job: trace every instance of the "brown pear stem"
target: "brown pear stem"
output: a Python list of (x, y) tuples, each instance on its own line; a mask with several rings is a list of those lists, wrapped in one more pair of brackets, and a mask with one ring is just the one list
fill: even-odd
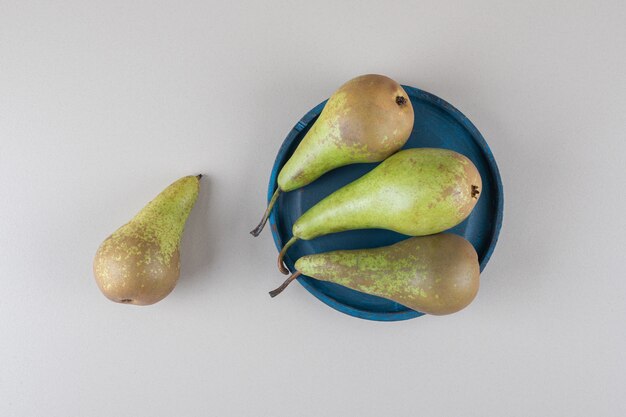
[(272, 298), (281, 293), (290, 283), (301, 275), (301, 271), (296, 271), (296, 272), (286, 279), (279, 287), (274, 290), (269, 292), (269, 294)]
[(200, 180), (203, 176), (203, 174), (200, 174), (196, 175), (197, 179)]
[(271, 211), (277, 200), (277, 199), (281, 192), (280, 188), (277, 188), (272, 197), (262, 218), (260, 222), (255, 229), (254, 229), (249, 233), (255, 237), (260, 234), (264, 227), (270, 215)]
[(277, 262), (279, 271), (285, 275), (288, 275), (290, 271), (288, 270), (284, 264), (283, 259), (287, 251), (298, 239), (298, 238), (294, 236), (286, 243), (280, 252), (278, 257), (278, 261)]

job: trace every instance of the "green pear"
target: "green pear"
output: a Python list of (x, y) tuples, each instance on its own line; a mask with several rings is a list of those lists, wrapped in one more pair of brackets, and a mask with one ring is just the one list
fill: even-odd
[(329, 99), (320, 115), (302, 140), (293, 154), (280, 171), (277, 180), (278, 186), (259, 225), (250, 233), (256, 237), (261, 232), (280, 193), (300, 188), (312, 182), (327, 172), (339, 167), (355, 163), (380, 162), (401, 148), (407, 141), (411, 133), (414, 120), (414, 114), (411, 102), (401, 85), (386, 76), (371, 74), (357, 77), (342, 85)]
[(471, 303), (478, 291), (480, 270), (477, 254), (472, 245), (462, 237), (452, 234), (439, 234), (428, 236), (410, 238), (389, 246), (373, 249), (351, 250), (342, 250), (305, 256), (298, 259), (295, 265), (297, 272), (290, 276), (279, 288), (269, 293), (273, 297), (280, 293), (289, 283), (302, 274), (320, 280), (335, 283), (365, 293), (382, 297), (396, 302), (416, 311), (434, 315), (442, 315), (454, 313), (464, 308)]
[(176, 285), (180, 270), (180, 243), (186, 220), (198, 197), (200, 175), (183, 177), (169, 186), (150, 202), (129, 222), (116, 231), (102, 243), (96, 253), (93, 268), (96, 281), (103, 294), (112, 301), (128, 304), (147, 305), (155, 303), (166, 297)]
[(401, 151), (393, 155), (365, 175), (331, 194), (304, 213), (294, 224), (292, 229), (293, 237), (285, 245), (279, 255), (278, 267), (285, 275), (289, 272), (283, 264), (282, 259), (289, 247), (299, 239), (309, 240), (327, 234), (349, 230), (378, 228), (391, 230), (410, 236), (422, 236), (442, 232), (460, 223), (470, 214), (478, 200), (482, 184), (480, 174), (472, 162), (464, 156), (451, 150), (430, 148), (415, 148)]

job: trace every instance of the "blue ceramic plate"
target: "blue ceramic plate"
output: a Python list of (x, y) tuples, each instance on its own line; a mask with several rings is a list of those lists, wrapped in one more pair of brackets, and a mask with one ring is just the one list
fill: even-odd
[[(485, 267), (495, 247), (502, 222), (503, 212), (503, 193), (501, 180), (495, 160), (485, 140), (476, 128), (461, 112), (445, 101), (431, 94), (416, 88), (403, 86), (410, 98), (415, 112), (415, 120), (412, 133), (404, 148), (428, 147), (445, 148), (459, 152), (472, 160), (481, 174), (483, 185), (481, 197), (468, 219), (449, 231), (462, 236), (472, 243), (478, 254), (482, 272)], [(306, 210), (334, 191), (360, 177), (378, 164), (355, 164), (331, 171), (304, 188), (281, 194), (269, 219), (276, 247), (280, 250), (285, 242), (292, 236), (291, 230), (294, 223)], [(309, 292), (326, 304), (346, 314), (365, 319), (381, 321), (405, 320), (423, 315), (392, 301), (358, 292), (335, 284), (319, 281), (302, 275), (298, 280)], [(324, 236), (308, 241), (301, 240), (289, 249), (284, 263), (294, 272), (294, 261), (305, 255), (341, 249), (371, 248), (390, 245), (408, 237), (388, 230), (376, 230), (349, 231)], [(287, 136), (279, 151), (272, 170), (268, 192), (268, 202), (275, 190), (277, 175), (321, 112), (326, 102), (323, 102), (307, 113), (295, 126)], [(277, 274), (276, 285), (283, 281)]]

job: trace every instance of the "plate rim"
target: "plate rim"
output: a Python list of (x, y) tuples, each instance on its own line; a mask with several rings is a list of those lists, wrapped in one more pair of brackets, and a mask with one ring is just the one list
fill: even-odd
[[(480, 272), (484, 270), (494, 251), (498, 241), (503, 221), (504, 211), (504, 193), (502, 179), (494, 155), (486, 141), (478, 129), (461, 111), (445, 100), (429, 92), (412, 86), (402, 85), (408, 95), (428, 102), (443, 109), (449, 114), (467, 130), (472, 138), (478, 145), (486, 159), (490, 170), (495, 180), (496, 196), (498, 200), (496, 206), (496, 216), (488, 247), (480, 264)], [(423, 316), (424, 313), (408, 309), (406, 311), (381, 313), (358, 309), (340, 302), (333, 298), (318, 291), (305, 280), (299, 277), (297, 281), (310, 293), (325, 304), (336, 310), (353, 317), (375, 321), (401, 321)], [(269, 181), (267, 197), (268, 204), (275, 192), (279, 170), (278, 164), (290, 147), (296, 136), (316, 117), (320, 114), (328, 99), (326, 99), (307, 112), (294, 126), (288, 133), (280, 147), (274, 161)], [(269, 219), (270, 227), (275, 245), (279, 253), (283, 245), (277, 230), (276, 205), (271, 211)]]

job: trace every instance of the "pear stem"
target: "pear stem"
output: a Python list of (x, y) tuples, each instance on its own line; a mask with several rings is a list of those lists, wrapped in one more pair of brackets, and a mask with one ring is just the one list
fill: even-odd
[(274, 290), (270, 291), (269, 294), (272, 298), (281, 293), (290, 283), (301, 275), (301, 271), (296, 271), (296, 272), (286, 279), (279, 287)]
[(281, 192), (280, 188), (277, 188), (272, 197), (262, 218), (260, 223), (258, 224), (256, 228), (251, 231), (250, 234), (256, 237), (260, 234), (264, 227), (270, 215), (271, 211), (277, 200)]
[(298, 238), (294, 236), (286, 243), (280, 252), (278, 256), (278, 260), (277, 262), (279, 271), (285, 275), (289, 275), (289, 271), (284, 264), (283, 259), (287, 251), (298, 239)]

